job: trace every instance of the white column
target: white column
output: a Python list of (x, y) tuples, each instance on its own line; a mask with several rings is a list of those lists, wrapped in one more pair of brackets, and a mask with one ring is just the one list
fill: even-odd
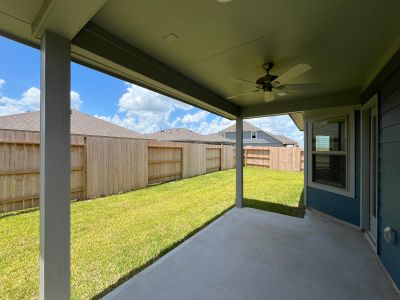
[(41, 88), (40, 137), (41, 141), (40, 150), (40, 286), (40, 299), (58, 300), (69, 299), (70, 295), (70, 169), (71, 165), (70, 154), (70, 41), (51, 32), (45, 32), (41, 44)]
[(308, 191), (307, 193), (308, 187), (308, 153), (309, 149), (308, 144), (308, 134), (309, 136), (308, 129), (308, 125), (307, 121), (304, 121), (303, 137), (304, 139), (304, 162), (303, 160), (304, 166), (304, 178), (303, 197), (303, 201), (305, 206), (307, 207), (307, 197)]
[(243, 206), (243, 119), (239, 118), (237, 119), (236, 120), (236, 207), (238, 208), (242, 208)]

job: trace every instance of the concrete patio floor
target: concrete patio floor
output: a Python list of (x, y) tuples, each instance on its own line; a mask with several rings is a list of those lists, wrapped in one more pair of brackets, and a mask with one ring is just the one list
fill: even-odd
[(336, 299), (400, 299), (387, 277), (362, 232), (352, 227), (333, 220), (315, 212), (307, 212), (304, 219), (286, 216), (247, 208), (230, 211), (159, 260), (107, 295), (102, 299), (174, 299)]

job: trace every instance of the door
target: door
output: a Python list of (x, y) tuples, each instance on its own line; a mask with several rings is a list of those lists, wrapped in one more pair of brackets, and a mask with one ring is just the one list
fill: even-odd
[(377, 123), (377, 110), (375, 106), (370, 112), (370, 127), (369, 136), (370, 134), (369, 143), (369, 165), (370, 163), (369, 185), (369, 231), (372, 238), (376, 244), (377, 236), (377, 147), (378, 143), (377, 136), (378, 136), (377, 132), (378, 128)]

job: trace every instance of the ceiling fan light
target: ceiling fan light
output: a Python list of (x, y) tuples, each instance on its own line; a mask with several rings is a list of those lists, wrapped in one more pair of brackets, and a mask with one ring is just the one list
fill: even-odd
[(268, 102), (274, 100), (274, 96), (272, 92), (266, 91), (264, 93), (264, 98), (265, 102)]

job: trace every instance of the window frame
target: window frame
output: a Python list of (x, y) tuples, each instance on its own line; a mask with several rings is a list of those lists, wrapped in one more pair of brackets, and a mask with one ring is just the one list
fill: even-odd
[[(307, 178), (308, 186), (333, 193), (354, 198), (355, 196), (355, 133), (354, 108), (347, 108), (345, 109), (339, 109), (328, 112), (321, 113), (316, 113), (316, 115), (307, 120), (307, 145), (309, 150), (307, 156), (307, 169), (308, 167)], [(333, 120), (339, 120), (344, 118), (346, 121), (346, 148), (345, 152), (346, 158), (346, 187), (345, 189), (324, 184), (315, 182), (313, 180), (313, 154), (321, 153), (318, 151), (313, 151), (312, 143), (313, 135), (313, 123), (322, 121)], [(337, 151), (329, 151), (334, 153)], [(343, 151), (338, 151), (342, 153)]]

